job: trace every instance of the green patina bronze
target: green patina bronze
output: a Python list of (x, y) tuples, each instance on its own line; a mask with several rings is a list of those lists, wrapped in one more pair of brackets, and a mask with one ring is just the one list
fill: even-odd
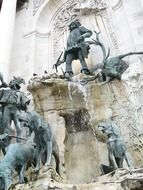
[(67, 45), (66, 49), (64, 53), (64, 57), (63, 60), (60, 61), (58, 58), (58, 62), (54, 65), (56, 67), (65, 62), (66, 63), (65, 74), (66, 78), (68, 79), (73, 76), (72, 63), (73, 60), (80, 60), (81, 66), (82, 67), (81, 72), (86, 73), (84, 74), (88, 74), (90, 73), (88, 69), (87, 65), (85, 61), (85, 58), (87, 58), (89, 53), (89, 49), (90, 49), (89, 45), (85, 42), (85, 38), (87, 38), (91, 37), (92, 33), (92, 31), (91, 31), (86, 28), (82, 26), (78, 20), (76, 20), (70, 23), (69, 27), (70, 32), (67, 40)]
[(85, 42), (91, 45), (100, 46), (103, 54), (103, 58), (102, 62), (98, 64), (90, 70), (93, 73), (99, 69), (100, 69), (100, 72), (94, 76), (89, 78), (87, 77), (81, 81), (81, 84), (84, 85), (88, 83), (90, 81), (92, 81), (102, 76), (103, 83), (101, 84), (104, 84), (111, 81), (111, 80), (116, 79), (120, 80), (122, 75), (129, 66), (128, 65), (123, 59), (128, 56), (136, 54), (143, 54), (143, 52), (129, 52), (125, 54), (117, 55), (119, 56), (109, 57), (110, 53), (110, 49), (108, 49), (108, 53), (106, 53), (106, 49), (104, 45), (99, 39), (99, 35), (100, 33), (95, 32), (96, 36), (96, 41), (95, 39), (91, 39), (93, 40)]
[[(7, 87), (3, 88), (1, 86), (0, 93), (0, 99), (1, 111), (0, 116), (2, 116), (1, 121), (2, 119), (2, 123), (0, 127), (1, 133), (5, 132), (6, 133), (10, 134), (11, 132), (11, 122), (13, 121), (15, 125), (17, 134), (20, 138), (21, 134), (20, 124), (17, 117), (17, 116), (21, 110), (26, 110), (28, 105), (30, 102), (30, 100), (26, 97), (24, 93), (20, 91), (21, 86), (20, 86), (22, 83), (25, 84), (25, 82), (23, 78), (19, 77), (14, 77), (14, 79), (12, 79)], [(3, 78), (1, 77), (2, 84), (4, 82)]]

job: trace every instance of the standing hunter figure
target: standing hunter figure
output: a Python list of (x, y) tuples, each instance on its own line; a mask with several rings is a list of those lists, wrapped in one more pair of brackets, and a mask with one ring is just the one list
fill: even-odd
[(88, 57), (89, 50), (90, 48), (88, 44), (86, 43), (85, 42), (85, 38), (87, 38), (91, 37), (92, 33), (91, 31), (86, 28), (82, 26), (78, 20), (76, 20), (72, 22), (71, 23), (69, 26), (70, 33), (67, 40), (67, 48), (64, 53), (64, 57), (63, 60), (60, 61), (60, 60), (53, 66), (56, 68), (61, 64), (65, 62), (66, 62), (65, 76), (68, 80), (69, 79), (73, 76), (72, 64), (71, 66), (73, 60), (80, 60), (81, 66), (82, 67), (81, 72), (86, 74), (90, 74), (86, 63), (84, 59)]

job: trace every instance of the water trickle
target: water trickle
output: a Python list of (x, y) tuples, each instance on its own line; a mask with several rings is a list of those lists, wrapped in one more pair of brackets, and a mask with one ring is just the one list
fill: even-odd
[(87, 98), (88, 96), (87, 91), (88, 93), (87, 89), (87, 85), (84, 85), (84, 86), (80, 84), (80, 81), (78, 81), (71, 84), (76, 87), (78, 90), (78, 91), (82, 93), (83, 97), (85, 102), (87, 103)]
[(86, 86), (81, 85), (78, 81), (78, 83), (76, 83), (76, 85), (80, 92), (82, 92), (82, 93), (84, 97), (85, 102), (87, 102), (87, 86), (85, 85)]

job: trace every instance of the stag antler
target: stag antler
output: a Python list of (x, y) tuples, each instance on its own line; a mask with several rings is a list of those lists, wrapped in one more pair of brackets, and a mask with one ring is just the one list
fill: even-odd
[(103, 62), (108, 59), (108, 58), (110, 54), (110, 50), (108, 47), (108, 53), (106, 53), (106, 49), (104, 45), (99, 39), (100, 32), (98, 32), (94, 31), (94, 32), (96, 35), (96, 39), (92, 39), (92, 41), (85, 41), (89, 44), (92, 45), (92, 44), (97, 46), (98, 44), (100, 46), (103, 53), (103, 61), (101, 62)]

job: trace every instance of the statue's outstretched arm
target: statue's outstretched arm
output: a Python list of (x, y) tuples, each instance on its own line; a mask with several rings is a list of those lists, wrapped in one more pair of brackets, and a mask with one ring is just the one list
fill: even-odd
[(90, 30), (85, 33), (81, 35), (83, 36), (81, 37), (87, 38), (91, 37), (92, 33)]
[(84, 38), (88, 38), (92, 36), (92, 31), (84, 27), (80, 27), (80, 30), (82, 35), (80, 35)]

